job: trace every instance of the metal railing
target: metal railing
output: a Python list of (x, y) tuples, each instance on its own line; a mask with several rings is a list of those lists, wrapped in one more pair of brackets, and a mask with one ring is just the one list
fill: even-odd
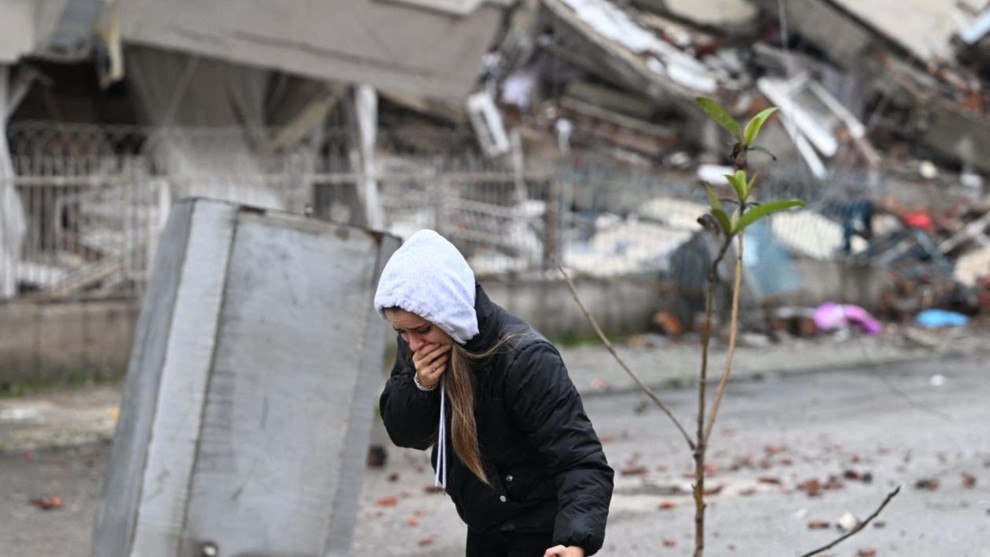
[[(555, 161), (529, 160), (523, 152), (493, 160), (476, 155), (469, 138), (458, 132), (419, 137), (421, 143), (431, 145), (432, 152), (412, 151), (417, 138), (411, 130), (394, 130), (378, 139), (392, 155), (378, 157), (372, 177), (361, 173), (345, 133), (325, 132), (287, 151), (274, 149), (264, 140), (240, 130), (164, 130), (153, 133), (139, 128), (18, 124), (7, 130), (16, 175), (11, 182), (19, 194), (28, 225), (16, 274), (25, 293), (55, 298), (80, 295), (141, 294), (146, 283), (158, 236), (173, 201), (190, 195), (216, 197), (355, 224), (366, 224), (363, 185), (370, 179), (376, 184), (386, 228), (402, 236), (425, 226), (439, 230), (463, 250), (479, 274), (538, 273), (552, 267), (555, 257), (579, 272), (602, 275), (632, 274), (657, 276), (669, 270), (671, 253), (698, 230), (695, 220), (703, 210), (704, 195), (693, 172), (635, 170), (600, 159), (573, 156)], [(844, 198), (847, 185), (862, 183), (862, 177), (839, 177), (828, 188), (799, 171), (782, 166), (763, 182), (766, 197), (801, 197), (823, 213), (822, 224), (828, 231), (805, 230), (798, 233), (821, 235), (810, 240), (834, 242), (842, 216), (831, 209)], [(203, 169), (187, 167), (175, 153), (176, 145), (241, 161), (229, 153), (250, 146), (250, 165)]]

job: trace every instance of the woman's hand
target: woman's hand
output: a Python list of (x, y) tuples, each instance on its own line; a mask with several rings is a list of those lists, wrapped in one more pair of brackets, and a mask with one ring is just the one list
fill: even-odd
[(576, 546), (569, 546), (557, 545), (546, 550), (544, 557), (584, 557), (585, 553), (582, 547)]
[(413, 353), (412, 358), (415, 368), (418, 382), (423, 388), (431, 389), (437, 386), (446, 368), (446, 365), (449, 359), (450, 345), (432, 344), (425, 344), (417, 351)]

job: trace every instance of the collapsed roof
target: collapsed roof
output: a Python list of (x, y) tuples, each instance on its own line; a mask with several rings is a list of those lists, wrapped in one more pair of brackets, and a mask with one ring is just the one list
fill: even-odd
[(64, 60), (85, 58), (96, 53), (109, 59), (109, 65), (120, 64), (120, 44), (145, 45), (249, 66), (274, 69), (319, 80), (369, 84), (382, 89), (459, 103), (474, 87), (481, 69), (481, 60), (495, 38), (511, 0), (394, 0), (387, 2), (371, 0), (305, 0), (288, 4), (254, 0), (216, 0), (208, 3), (149, 0), (0, 0), (0, 63), (12, 63), (25, 56)]

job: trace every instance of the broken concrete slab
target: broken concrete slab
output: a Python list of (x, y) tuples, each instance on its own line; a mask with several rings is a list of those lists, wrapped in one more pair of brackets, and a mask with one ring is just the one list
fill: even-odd
[(927, 0), (874, 0), (867, 2), (852, 0), (831, 0), (821, 4), (828, 4), (847, 17), (849, 21), (864, 25), (896, 44), (924, 63), (952, 58), (950, 40), (958, 28), (958, 23), (963, 17), (957, 6), (937, 1)]
[(592, 238), (586, 242), (573, 242), (564, 246), (563, 261), (565, 266), (591, 276), (604, 277), (643, 274), (654, 274), (669, 269), (671, 256), (676, 249), (692, 237), (694, 232), (639, 220), (617, 220), (610, 222), (601, 222)]
[(377, 275), (399, 239), (364, 230), (199, 198), (176, 203), (165, 230), (135, 338), (103, 501), (94, 530), (92, 555), (148, 556), (218, 554), (223, 555), (344, 555), (348, 554), (384, 350), (386, 324), (370, 306)]
[(785, 13), (779, 13), (781, 4), (775, 0), (750, 0), (767, 13), (784, 19), (790, 27), (816, 44), (834, 61), (848, 68), (859, 64), (863, 55), (876, 47), (878, 37), (923, 63), (953, 58), (950, 40), (959, 27), (959, 22), (964, 15), (956, 6), (948, 6), (943, 2), (928, 0), (875, 0), (867, 3), (854, 0), (791, 0), (785, 4)]
[[(91, 32), (85, 25), (73, 28), (71, 23), (85, 23), (87, 19), (80, 17), (80, 13), (85, 14), (90, 5), (103, 5), (100, 1), (71, 2), (71, 0), (0, 0), (0, 47), (0, 64), (12, 64), (23, 56), (51, 54), (51, 46), (55, 43), (64, 43), (69, 39), (87, 39)], [(59, 52), (63, 60), (77, 52)], [(82, 46), (86, 46), (86, 40), (81, 40)]]
[(690, 103), (694, 96), (701, 94), (713, 95), (718, 87), (718, 74), (692, 55), (667, 42), (638, 20), (638, 13), (633, 9), (622, 9), (608, 0), (544, 0), (543, 5), (547, 20), (562, 33), (583, 44), (588, 53), (602, 64), (600, 68), (632, 91), (637, 91), (655, 101), (676, 104)]
[(953, 275), (956, 280), (969, 287), (976, 287), (983, 278), (990, 276), (990, 244), (979, 248), (975, 249), (964, 254), (957, 259)]
[(750, 3), (745, 0), (712, 0), (704, 2), (699, 2), (692, 0), (634, 0), (634, 4), (641, 7), (645, 10), (668, 14), (683, 21), (689, 21), (698, 26), (710, 27), (733, 30), (747, 27), (753, 22), (757, 14), (756, 8)]
[(482, 58), (494, 39), (507, 7), (496, 3), (426, 1), (402, 2), (308, 0), (285, 5), (261, 1), (225, 0), (208, 4), (160, 2), (153, 0), (129, 0), (119, 3), (121, 34), (124, 41), (257, 67), (278, 68), (286, 72), (322, 80), (369, 84), (380, 89), (459, 102), (473, 89), (482, 67)]

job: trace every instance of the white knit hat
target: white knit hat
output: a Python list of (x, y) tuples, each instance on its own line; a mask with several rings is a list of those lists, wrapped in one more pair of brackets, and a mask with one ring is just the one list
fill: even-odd
[(374, 300), (375, 309), (384, 317), (384, 310), (396, 307), (417, 315), (438, 326), (459, 344), (465, 344), (479, 332), (475, 303), (475, 276), (467, 262), (454, 245), (433, 230), (423, 229), (411, 235), (390, 258), (382, 272)]

